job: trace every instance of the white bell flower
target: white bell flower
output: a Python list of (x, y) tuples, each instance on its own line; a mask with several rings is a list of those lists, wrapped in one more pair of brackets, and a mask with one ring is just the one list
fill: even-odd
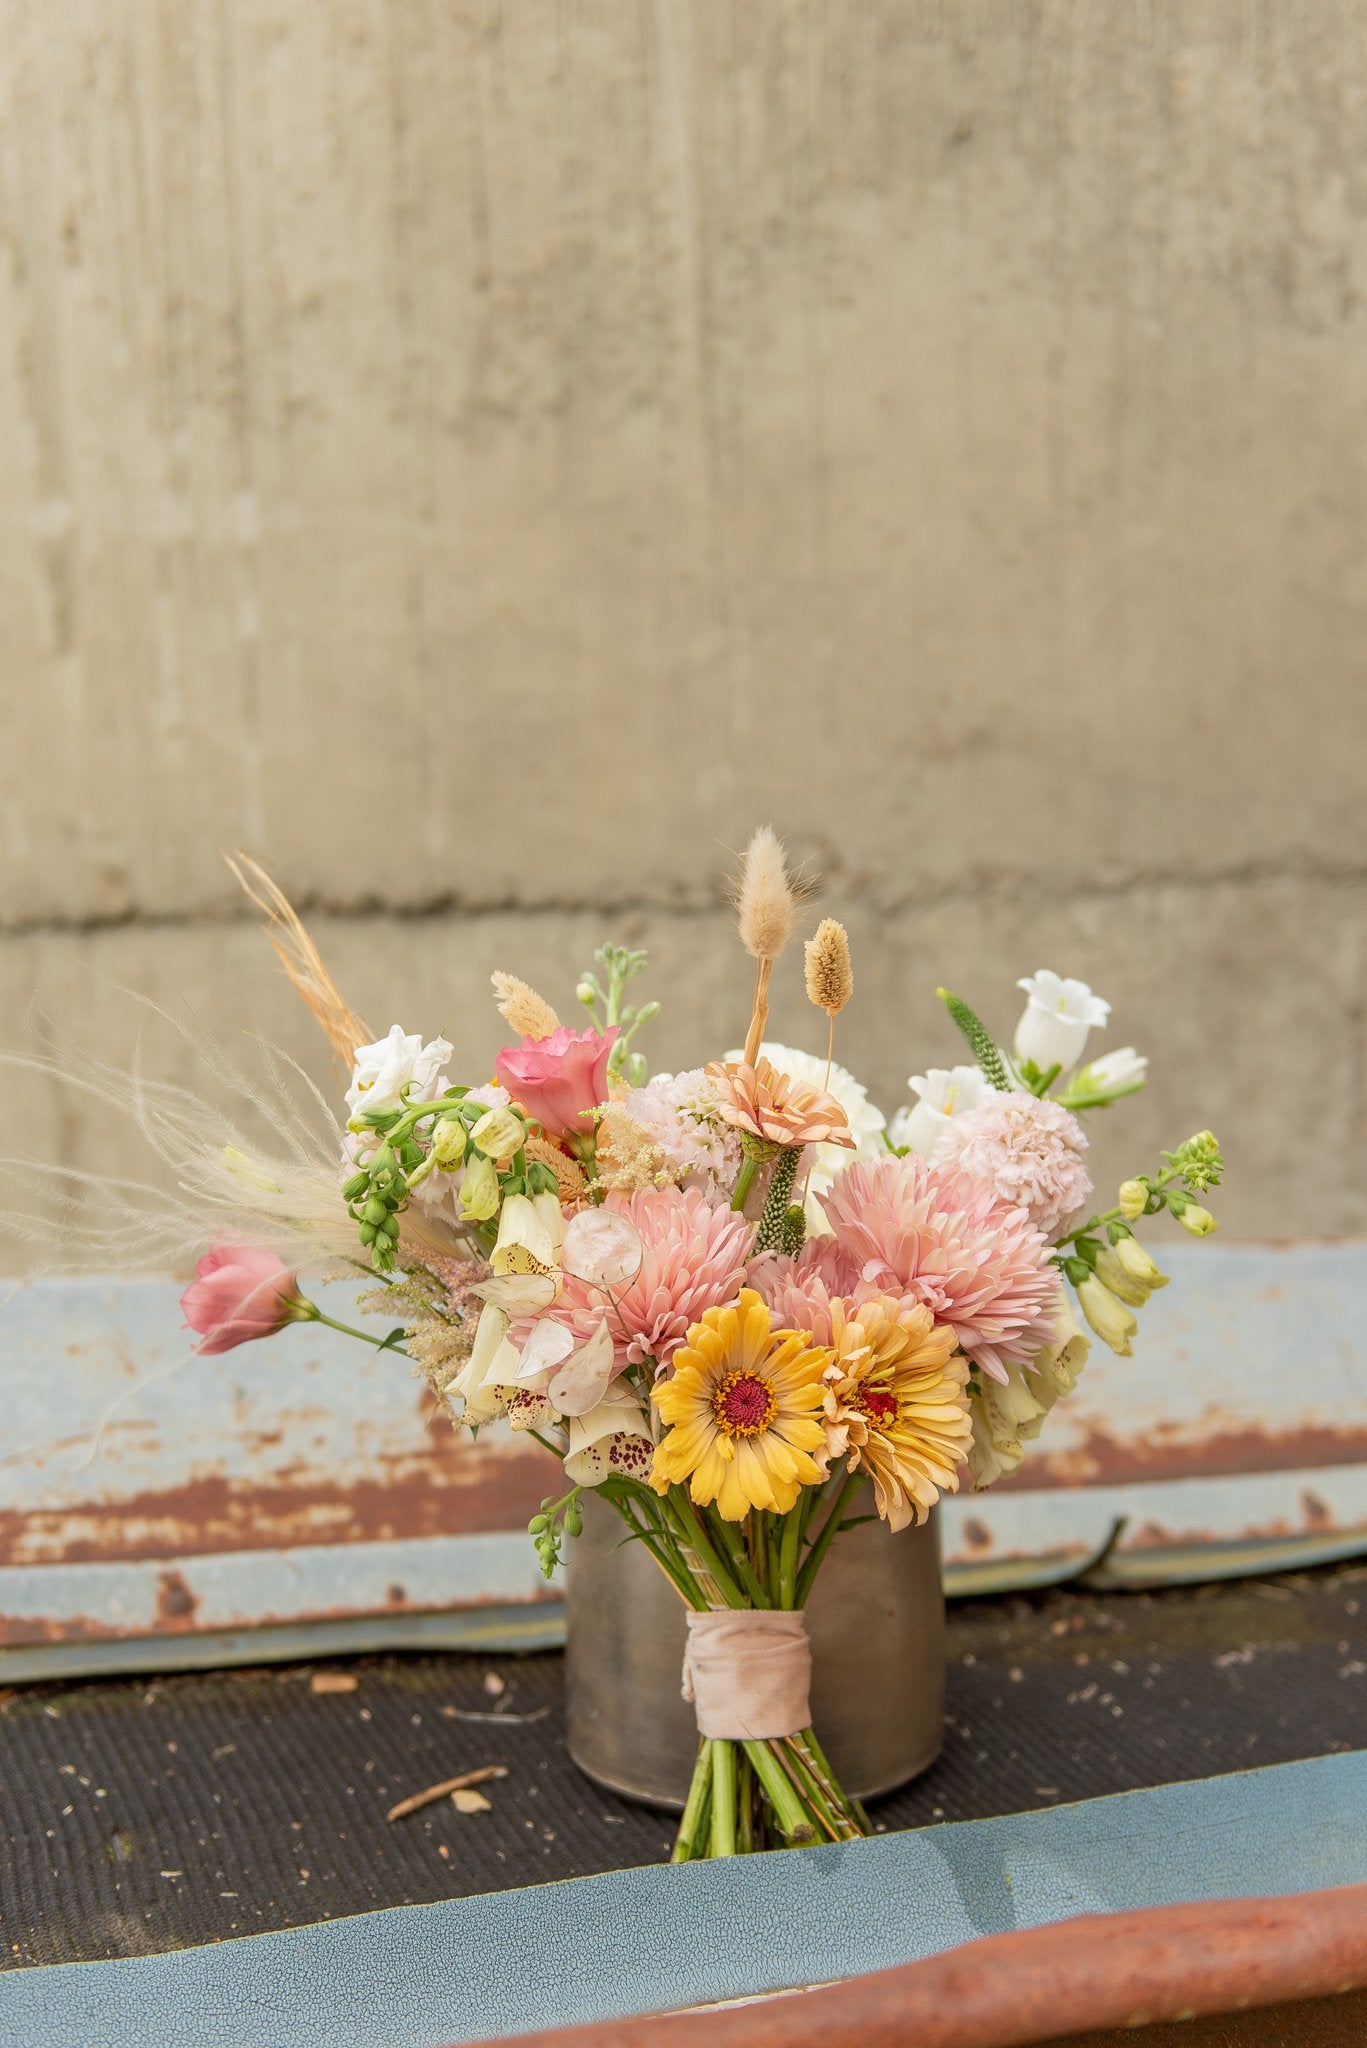
[(1049, 970), (1039, 970), (1034, 976), (1021, 979), (1016, 985), (1027, 993), (1029, 1000), (1015, 1032), (1015, 1052), (1022, 1062), (1032, 1061), (1043, 1073), (1055, 1067), (1067, 1073), (1079, 1062), (1092, 1027), (1106, 1024), (1110, 1010), (1109, 1002), (1094, 995), (1086, 982), (1062, 978)]

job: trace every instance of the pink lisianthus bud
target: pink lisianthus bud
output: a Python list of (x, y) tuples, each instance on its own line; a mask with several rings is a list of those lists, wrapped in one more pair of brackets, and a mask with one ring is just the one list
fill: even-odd
[(201, 1341), (194, 1347), (198, 1355), (216, 1355), (246, 1342), (272, 1335), (290, 1321), (310, 1318), (315, 1311), (299, 1294), (297, 1279), (273, 1253), (263, 1248), (216, 1244), (198, 1261), (195, 1278), (180, 1299), (188, 1328), (200, 1334)]
[(496, 1070), (499, 1082), (507, 1088), (517, 1104), (553, 1138), (587, 1138), (592, 1134), (586, 1115), (607, 1099), (607, 1063), (620, 1029), (617, 1025), (602, 1033), (590, 1027), (579, 1034), (563, 1025), (543, 1039), (524, 1038), (520, 1046), (505, 1048), (498, 1054)]

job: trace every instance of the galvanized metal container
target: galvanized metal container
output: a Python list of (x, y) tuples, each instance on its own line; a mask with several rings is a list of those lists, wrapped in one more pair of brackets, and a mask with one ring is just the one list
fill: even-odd
[[(892, 1790), (929, 1766), (942, 1748), (944, 1684), (944, 1612), (937, 1518), (895, 1535), (875, 1520), (842, 1534), (823, 1563), (807, 1613), (813, 1651), (812, 1723), (848, 1793), (864, 1799)], [(680, 1678), (686, 1630), (683, 1603), (641, 1543), (622, 1543), (623, 1524), (607, 1502), (585, 1495), (583, 1534), (572, 1547), (567, 1589), (566, 1679), (569, 1753), (580, 1769), (599, 1783), (651, 1805), (682, 1808), (698, 1745), (692, 1707), (681, 1698)], [(852, 1512), (872, 1512), (871, 1497)]]

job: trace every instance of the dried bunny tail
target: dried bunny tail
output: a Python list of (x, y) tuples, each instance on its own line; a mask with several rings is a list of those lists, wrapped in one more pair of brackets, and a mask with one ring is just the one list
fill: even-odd
[(795, 919), (797, 896), (786, 869), (783, 847), (770, 826), (757, 827), (744, 854), (735, 887), (737, 926), (743, 943), (757, 963), (756, 982), (744, 1056), (747, 1065), (754, 1065), (769, 1016), (768, 990), (773, 963), (791, 938)]
[(224, 860), (249, 899), (267, 917), (267, 934), (288, 977), (323, 1029), (340, 1063), (351, 1072), (357, 1047), (370, 1042), (372, 1034), (362, 1018), (348, 1006), (324, 964), (318, 950), (288, 899), (258, 862), (239, 850), (236, 858), (225, 855)]
[(554, 1009), (533, 988), (516, 976), (499, 970), (494, 972), (491, 978), (497, 1006), (509, 1026), (523, 1037), (538, 1040), (548, 1037), (560, 1027), (560, 1020)]
[(849, 1002), (853, 993), (853, 977), (848, 935), (844, 926), (835, 919), (822, 918), (812, 939), (807, 941), (804, 947), (806, 992), (810, 1001), (833, 1019)]
[(787, 873), (782, 845), (770, 826), (757, 827), (747, 847), (735, 886), (735, 901), (739, 934), (747, 950), (758, 962), (772, 962), (782, 952), (792, 935), (796, 903), (795, 891)]

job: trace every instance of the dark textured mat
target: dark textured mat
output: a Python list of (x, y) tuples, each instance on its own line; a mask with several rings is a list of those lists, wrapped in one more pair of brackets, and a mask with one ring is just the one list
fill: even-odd
[[(558, 1655), (491, 1660), (451, 1655), (365, 1659), (327, 1671), (356, 1681), (354, 1690), (316, 1693), (310, 1667), (34, 1688), (9, 1696), (0, 1719), (0, 1961), (11, 1966), (143, 1953), (389, 1906), (516, 1886), (658, 1860), (668, 1852), (669, 1820), (595, 1789), (564, 1755)], [(1367, 1746), (1367, 1567), (1360, 1565), (1269, 1580), (1123, 1597), (1064, 1592), (964, 1603), (951, 1609), (946, 1748), (938, 1763), (874, 1813), (886, 1829), (983, 1816)], [(484, 1787), (490, 1810), (462, 1815), (447, 1800), (395, 1824), (385, 1812), (408, 1793), (484, 1763), (506, 1765), (509, 1776)]]

